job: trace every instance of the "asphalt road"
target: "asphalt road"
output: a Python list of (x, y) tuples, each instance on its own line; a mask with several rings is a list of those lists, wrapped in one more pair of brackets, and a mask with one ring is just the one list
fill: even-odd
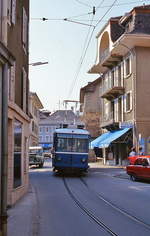
[(30, 180), (36, 194), (36, 199), (35, 224), (34, 235), (43, 236), (106, 236), (110, 235), (129, 236), (150, 236), (150, 213), (149, 209), (150, 191), (150, 183), (142, 182), (131, 182), (123, 169), (117, 168), (104, 168), (94, 164), (89, 171), (89, 173), (84, 176), (68, 176), (54, 175), (51, 166), (51, 161), (49, 160), (45, 163), (43, 168), (34, 168), (30, 169)]

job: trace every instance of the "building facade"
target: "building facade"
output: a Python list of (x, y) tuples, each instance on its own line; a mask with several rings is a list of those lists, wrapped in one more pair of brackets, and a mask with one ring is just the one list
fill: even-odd
[(39, 110), (44, 108), (43, 107), (43, 106), (39, 98), (35, 92), (30, 92), (29, 101), (29, 108), (31, 120), (30, 125), (30, 131), (29, 146), (38, 146), (39, 140)]
[(14, 64), (15, 60), (14, 56), (8, 48), (7, 43), (7, 6), (7, 1), (3, 0), (1, 0), (0, 3), (0, 235), (5, 234), (7, 230), (7, 181), (8, 159), (8, 126), (7, 128), (8, 122), (8, 100), (7, 96), (8, 92), (8, 81), (9, 71), (11, 67)]
[(7, 38), (7, 46), (8, 50), (12, 53), (15, 59), (15, 62), (8, 72), (8, 187), (7, 204), (10, 205), (14, 204), (18, 199), (22, 197), (28, 188), (28, 156), (29, 134), (29, 125), (30, 121), (29, 112), (29, 89), (28, 66), (29, 45), (28, 42), (29, 16), (29, 0), (18, 1), (20, 0), (11, 0), (6, 2), (8, 3), (7, 8), (7, 28), (6, 32)]
[(109, 145), (105, 144), (103, 148), (105, 158), (108, 163), (121, 164), (125, 162), (131, 146), (135, 146), (138, 152), (139, 145), (142, 146), (145, 154), (150, 154), (150, 148), (149, 144), (150, 136), (150, 110), (148, 105), (150, 97), (149, 83), (150, 63), (150, 5), (146, 5), (133, 8), (130, 12), (121, 17), (111, 18), (97, 36), (98, 45), (97, 52), (97, 57), (95, 65), (91, 68), (89, 72), (102, 74), (102, 87), (100, 91), (100, 95), (103, 100), (102, 117), (101, 123), (100, 125), (104, 132), (111, 131), (116, 131), (121, 129), (128, 128), (128, 132), (109, 143)]
[(84, 124), (81, 120), (80, 122), (79, 116), (75, 115), (75, 113), (71, 110), (59, 110), (55, 112), (46, 117), (46, 115), (44, 120), (42, 115), (39, 124), (39, 145), (41, 145), (45, 151), (49, 152), (51, 147), (53, 146), (53, 134), (56, 128), (66, 128), (72, 126), (72, 127), (74, 126), (79, 128), (80, 127), (84, 127)]
[(92, 140), (93, 139), (97, 137), (101, 134), (100, 121), (102, 109), (101, 105), (103, 104), (101, 102), (102, 100), (99, 93), (101, 86), (101, 78), (99, 78), (89, 83), (85, 86), (80, 89), (80, 99), (81, 109), (80, 107), (81, 113), (81, 119), (84, 123), (85, 125), (85, 127), (89, 132)]

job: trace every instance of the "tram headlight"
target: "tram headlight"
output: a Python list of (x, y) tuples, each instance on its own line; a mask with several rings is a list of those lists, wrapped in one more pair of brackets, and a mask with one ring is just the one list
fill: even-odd
[(83, 163), (87, 161), (85, 160), (87, 159), (83, 158), (81, 160)]
[(60, 161), (61, 161), (62, 158), (61, 157), (57, 157), (57, 160)]

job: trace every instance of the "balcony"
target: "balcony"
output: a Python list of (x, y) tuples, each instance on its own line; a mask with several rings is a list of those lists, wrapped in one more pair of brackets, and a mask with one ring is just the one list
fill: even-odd
[(119, 128), (119, 122), (116, 122), (114, 116), (114, 112), (108, 112), (110, 113), (106, 114), (101, 118), (100, 125), (101, 128), (104, 128), (108, 130), (115, 130)]
[(113, 86), (110, 88), (104, 89), (101, 94), (102, 99), (103, 98), (106, 98), (108, 100), (112, 100), (118, 97), (119, 97), (119, 96), (124, 94), (124, 88), (121, 86)]

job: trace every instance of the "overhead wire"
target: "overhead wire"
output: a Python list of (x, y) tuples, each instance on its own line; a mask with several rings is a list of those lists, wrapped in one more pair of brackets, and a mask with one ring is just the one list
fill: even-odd
[[(89, 38), (91, 28), (90, 26), (86, 36), (84, 43), (84, 45), (81, 56), (79, 60), (78, 66), (75, 74), (75, 77), (71, 85), (70, 92), (69, 90), (68, 97), (70, 97), (77, 81), (79, 73), (80, 73), (81, 67), (83, 63), (84, 58), (86, 54), (87, 48), (89, 44), (88, 38)], [(91, 24), (92, 24), (94, 17), (94, 15), (93, 15), (91, 20)], [(91, 34), (92, 35), (93, 35), (94, 29), (94, 27)], [(91, 39), (91, 36), (90, 37)]]
[[(140, 1), (135, 1), (126, 3), (122, 3), (114, 4), (114, 8), (115, 7), (126, 5), (131, 5), (136, 3), (140, 3), (150, 1), (150, 0), (138, 0)], [(110, 5), (103, 5), (105, 6), (97, 7), (99, 8), (97, 9), (102, 8), (100, 9), (110, 7)]]
[[(68, 97), (70, 97), (73, 90), (77, 81), (79, 73), (80, 73), (80, 70), (83, 62), (83, 58), (85, 54), (85, 50), (87, 46), (86, 47), (87, 43), (90, 33), (90, 31), (91, 27), (89, 27), (86, 37), (84, 43), (84, 47), (83, 47), (81, 56), (79, 60), (78, 66), (75, 74), (75, 77), (71, 85), (71, 87), (68, 94)], [(94, 16), (93, 16), (91, 21), (91, 25), (92, 24)]]
[[(84, 14), (83, 14), (72, 16), (71, 16), (64, 18), (44, 18), (46, 17), (38, 18), (31, 18), (31, 20), (36, 20), (51, 21), (64, 21), (64, 19), (68, 18), (66, 19), (70, 19), (77, 18), (82, 16), (86, 16), (94, 13), (92, 11)], [(141, 3), (150, 1), (150, 0), (138, 0), (140, 1), (135, 1), (126, 3), (114, 4), (114, 7), (117, 7), (127, 5), (131, 5), (137, 3)], [(112, 5), (108, 5), (100, 6), (100, 3), (96, 8), (96, 10), (99, 9), (107, 8), (111, 6)], [(80, 21), (89, 21), (91, 20), (83, 19), (79, 19), (81, 20), (77, 19)], [(97, 20), (92, 20), (95, 21), (99, 21)], [(103, 3), (104, 0), (102, 0)]]
[(88, 4), (79, 0), (74, 0), (77, 2), (83, 5), (91, 8), (91, 7), (93, 7)]
[(117, 1), (118, 0), (114, 0), (112, 4), (110, 6), (105, 13), (96, 24), (95, 27), (97, 27), (97, 26), (103, 19), (113, 7), (114, 5)]
[[(88, 42), (83, 55), (82, 59), (80, 63), (80, 65), (77, 71), (75, 78), (73, 82), (73, 85), (71, 89), (69, 94), (70, 96), (74, 88), (76, 82), (78, 78), (79, 72), (80, 74), (81, 67), (83, 63), (83, 61), (85, 57), (89, 46), (92, 39), (93, 34), (95, 29), (97, 26), (108, 13), (112, 8), (117, 1), (118, 0), (114, 0), (113, 2), (105, 13), (101, 18), (96, 24), (92, 31)], [(101, 3), (103, 2), (102, 0)]]
[(99, 9), (102, 4), (105, 0), (102, 0), (98, 6), (97, 5), (96, 10)]

